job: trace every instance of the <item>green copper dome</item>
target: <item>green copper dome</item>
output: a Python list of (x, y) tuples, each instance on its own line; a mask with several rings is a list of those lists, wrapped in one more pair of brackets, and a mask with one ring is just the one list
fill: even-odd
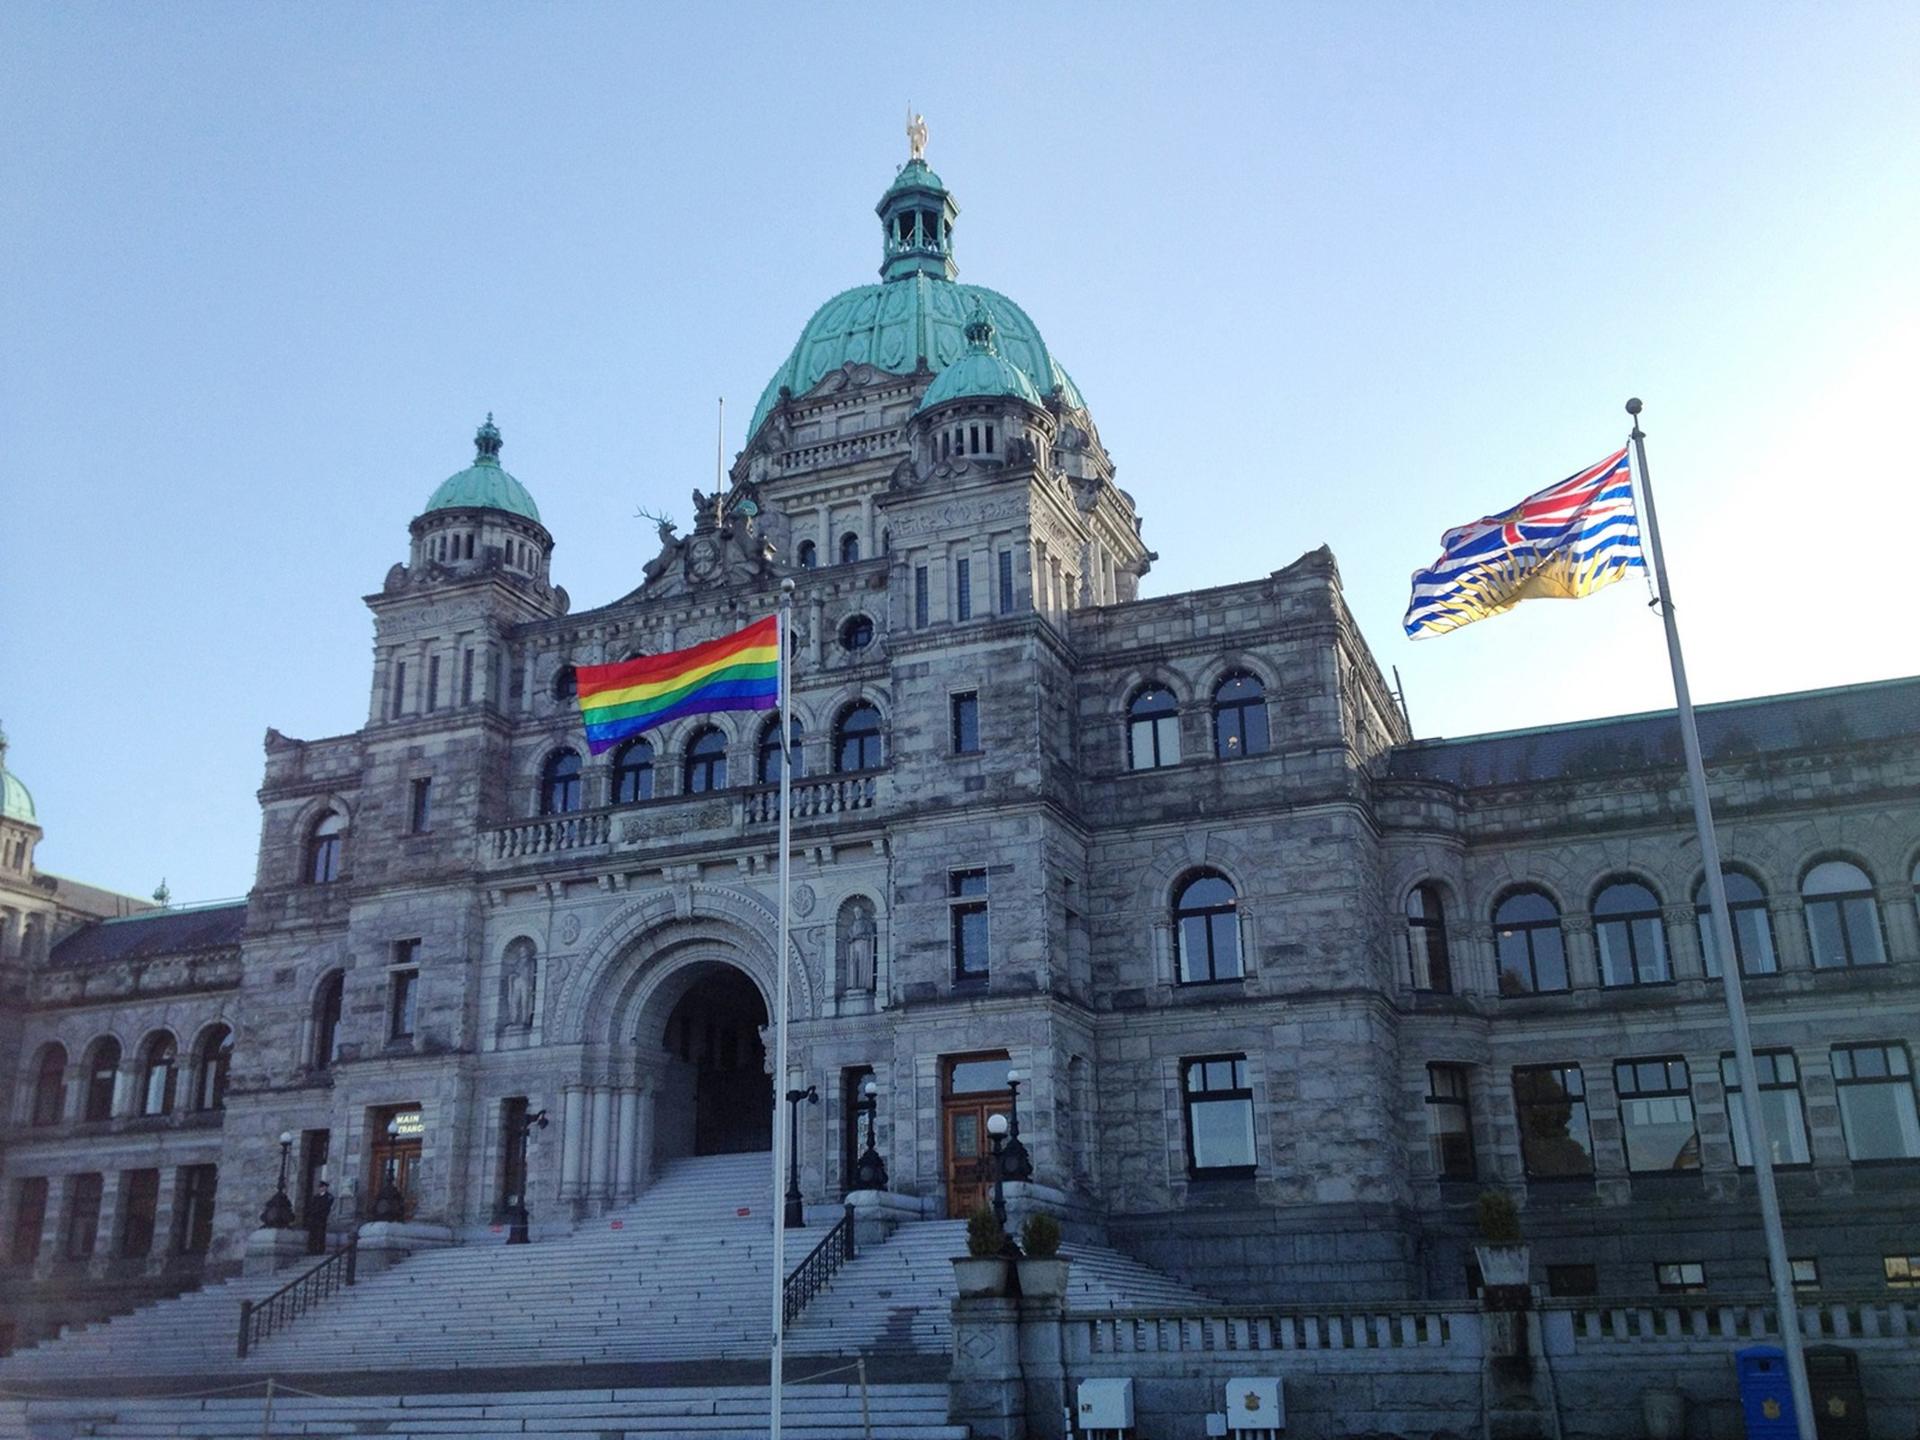
[(28, 789), (5, 765), (7, 744), (4, 731), (0, 731), (0, 817), (37, 825), (35, 805)]
[(474, 508), (500, 510), (539, 523), (540, 517), (533, 498), (522, 484), (499, 465), (498, 454), (503, 444), (490, 412), (475, 436), (476, 458), (472, 466), (449, 477), (431, 494), (424, 511)]
[(782, 387), (797, 397), (844, 364), (869, 364), (893, 374), (912, 374), (921, 362), (938, 374), (968, 355), (965, 327), (973, 310), (983, 307), (995, 317), (997, 355), (1021, 371), (1040, 397), (1059, 387), (1067, 404), (1080, 409), (1085, 402), (1025, 311), (1001, 293), (954, 280), (950, 225), (958, 210), (937, 176), (917, 157), (906, 164), (877, 207), (883, 226), (883, 283), (846, 290), (815, 311), (788, 357), (765, 386), (747, 430), (749, 444), (777, 402)]
[(942, 370), (924, 394), (917, 409), (923, 413), (939, 405), (965, 398), (1016, 398), (1036, 408), (1043, 408), (1043, 400), (1025, 372), (997, 352), (997, 329), (991, 315), (984, 308), (976, 309), (965, 330), (969, 350), (956, 361)]

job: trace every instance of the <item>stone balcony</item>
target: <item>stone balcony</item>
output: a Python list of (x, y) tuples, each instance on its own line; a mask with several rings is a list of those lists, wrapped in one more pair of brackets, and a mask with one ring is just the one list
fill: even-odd
[[(663, 842), (713, 844), (774, 828), (779, 821), (779, 787), (762, 785), (714, 792), (666, 797), (639, 803), (528, 819), (480, 831), (478, 860), (483, 870), (509, 870), (557, 857), (596, 858), (644, 848)], [(791, 787), (792, 819), (796, 829), (838, 825), (845, 817), (875, 812), (885, 771), (865, 771), (796, 780)]]

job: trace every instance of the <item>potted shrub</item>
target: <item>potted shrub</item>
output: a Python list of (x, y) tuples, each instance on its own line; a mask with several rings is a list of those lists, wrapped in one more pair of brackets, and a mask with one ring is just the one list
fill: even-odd
[(1017, 1262), (1021, 1293), (1028, 1298), (1055, 1298), (1064, 1295), (1069, 1263), (1058, 1255), (1062, 1229), (1055, 1217), (1044, 1212), (1035, 1212), (1024, 1221), (1021, 1238), (1024, 1254)]
[(1005, 1295), (1012, 1261), (1006, 1253), (1007, 1238), (992, 1210), (982, 1205), (968, 1216), (967, 1227), (968, 1256), (953, 1258), (956, 1287), (963, 1299)]
[(1525, 1287), (1529, 1283), (1530, 1251), (1523, 1238), (1517, 1209), (1511, 1196), (1504, 1190), (1487, 1189), (1477, 1198), (1476, 1209), (1481, 1242), (1474, 1247), (1483, 1285), (1489, 1288)]

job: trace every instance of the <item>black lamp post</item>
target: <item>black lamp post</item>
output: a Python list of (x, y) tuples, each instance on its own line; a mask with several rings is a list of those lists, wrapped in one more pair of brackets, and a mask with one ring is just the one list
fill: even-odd
[(799, 1182), (798, 1151), (798, 1105), (802, 1102), (818, 1104), (817, 1088), (811, 1085), (799, 1089), (800, 1071), (789, 1071), (789, 1086), (784, 1097), (790, 1106), (789, 1174), (785, 1201), (784, 1228), (804, 1228), (803, 1199)]
[(371, 1210), (371, 1219), (377, 1222), (400, 1221), (404, 1216), (404, 1198), (396, 1183), (397, 1158), (394, 1149), (400, 1128), (398, 1117), (390, 1119), (386, 1128), (390, 1140), (384, 1167), (382, 1183)]
[(875, 1124), (877, 1108), (877, 1083), (870, 1077), (863, 1085), (860, 1106), (866, 1117), (866, 1146), (856, 1163), (855, 1173), (856, 1187), (863, 1190), (886, 1190), (889, 1177), (884, 1161), (877, 1151), (875, 1139)]
[(528, 1162), (530, 1135), (535, 1128), (544, 1129), (549, 1124), (547, 1110), (520, 1118), (508, 1139), (513, 1148), (514, 1175), (516, 1188), (508, 1208), (509, 1226), (507, 1244), (530, 1244), (529, 1224), (531, 1220), (525, 1203), (525, 1193), (528, 1182)]
[(1019, 1137), (1018, 1104), (1018, 1088), (1027, 1077), (1021, 1070), (1009, 1069), (1007, 1076), (1010, 1098), (1006, 1141), (999, 1165), (999, 1174), (1006, 1180), (1022, 1183), (1031, 1179), (1034, 1169), (1029, 1153)]
[(991, 1146), (994, 1177), (992, 1208), (1003, 1238), (1001, 1255), (1018, 1256), (1021, 1252), (1007, 1229), (1007, 1210), (1004, 1192), (1004, 1182), (1006, 1178), (1007, 1140), (1009, 1124), (1007, 1115), (996, 1113), (988, 1116), (986, 1121)]
[(284, 1229), (292, 1227), (295, 1216), (294, 1208), (287, 1192), (287, 1178), (289, 1154), (294, 1137), (292, 1131), (285, 1131), (278, 1137), (281, 1149), (277, 1188), (261, 1212), (261, 1224), (267, 1228)]

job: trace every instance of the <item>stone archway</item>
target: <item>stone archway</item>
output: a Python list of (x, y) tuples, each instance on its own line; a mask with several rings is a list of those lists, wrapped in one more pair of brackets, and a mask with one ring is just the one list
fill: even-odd
[(772, 1144), (773, 1083), (765, 1047), (767, 1009), (757, 986), (745, 972), (723, 960), (702, 960), (678, 968), (670, 983), (656, 989), (638, 1020), (635, 1037), (643, 1052), (656, 1049), (662, 1056), (656, 1081), (654, 1156), (659, 1161), (691, 1156), (769, 1151)]

